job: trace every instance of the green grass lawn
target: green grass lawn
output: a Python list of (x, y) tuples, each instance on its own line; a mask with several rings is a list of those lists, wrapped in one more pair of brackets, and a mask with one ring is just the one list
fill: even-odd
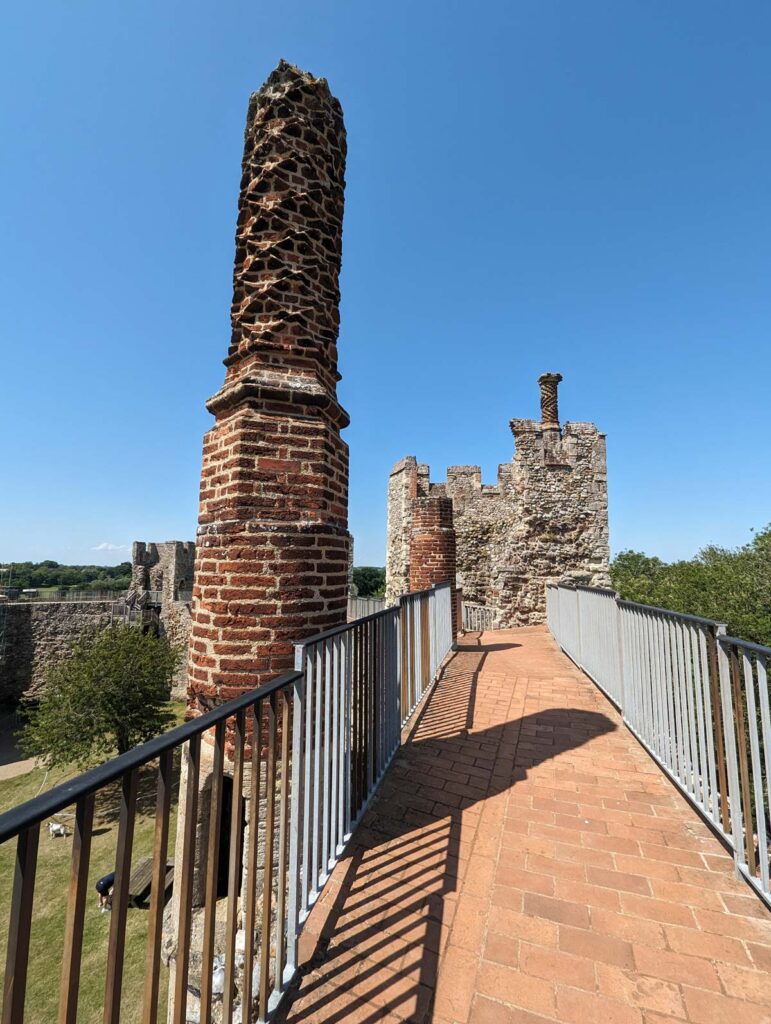
[[(41, 829), (36, 880), (25, 1014), (25, 1024), (49, 1024), (57, 1018), (57, 1011), (72, 839), (50, 839), (45, 825)], [(96, 802), (85, 919), (78, 1020), (84, 1024), (98, 1024), (102, 1019), (110, 914), (99, 913), (94, 885), (98, 878), (114, 869), (120, 792), (118, 783), (100, 793)], [(128, 910), (123, 980), (122, 1021), (139, 1024), (141, 1018), (148, 911), (144, 908)], [(151, 764), (140, 775), (132, 864), (152, 853), (156, 775), (156, 764)], [(72, 776), (74, 772), (51, 771), (46, 779), (45, 769), (36, 769), (25, 775), (0, 782), (0, 813), (36, 796), (45, 779), (45, 791)], [(10, 902), (15, 856), (15, 840), (0, 846), (0, 961), (5, 964), (7, 937), (7, 913)], [(178, 770), (177, 758), (168, 856), (173, 856)], [(165, 1006), (168, 974), (162, 965), (160, 1001)], [(185, 706), (181, 702), (172, 706), (179, 722)], [(71, 831), (73, 819), (63, 814), (57, 816)]]

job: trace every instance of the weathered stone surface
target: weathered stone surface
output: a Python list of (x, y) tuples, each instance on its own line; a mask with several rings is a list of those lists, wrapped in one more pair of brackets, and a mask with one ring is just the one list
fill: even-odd
[(60, 602), (26, 602), (10, 603), (4, 606), (5, 624), (5, 640), (0, 668), (0, 703), (15, 704), (25, 695), (36, 697), (44, 687), (46, 674), (50, 666), (70, 654), (76, 641), (85, 635), (92, 635), (117, 620), (122, 621), (122, 602), (85, 600)]
[(500, 626), (539, 624), (545, 620), (545, 583), (565, 580), (607, 587), (609, 562), (605, 436), (591, 423), (554, 423), (552, 417), (557, 415), (557, 373), (541, 377), (543, 422), (520, 419), (510, 421), (516, 449), (512, 463), (500, 465), (497, 485), (483, 485), (479, 466), (449, 466), (446, 483), (430, 484), (427, 469), (410, 456), (394, 465), (388, 484), (387, 600), (392, 603), (410, 583), (410, 536), (414, 499), (436, 494), (451, 499), (457, 543), (457, 583), (466, 599), (497, 608)]
[[(142, 601), (146, 591), (161, 593), (161, 603), (158, 612), (158, 623), (161, 633), (175, 646), (187, 653), (192, 625), (190, 598), (193, 582), (195, 551), (195, 543), (191, 541), (171, 541), (159, 543), (148, 543), (136, 541), (132, 549), (132, 581), (129, 590), (129, 602), (134, 597)], [(187, 661), (183, 657), (172, 681), (172, 698), (185, 699), (187, 692)]]
[(192, 588), (195, 553), (195, 544), (191, 541), (171, 541), (159, 543), (148, 543), (136, 541), (132, 547), (132, 581), (128, 593), (151, 591), (161, 592), (163, 604), (170, 604), (176, 600), (181, 592), (189, 592)]

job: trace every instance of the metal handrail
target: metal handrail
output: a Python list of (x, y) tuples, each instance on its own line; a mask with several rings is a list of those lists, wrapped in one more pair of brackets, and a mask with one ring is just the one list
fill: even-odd
[(273, 693), (295, 682), (300, 674), (292, 670), (259, 687), (249, 691), (134, 748), (103, 763), (0, 815), (0, 844), (25, 829), (39, 823), (79, 800), (114, 782), (125, 775), (208, 730)]
[(657, 613), (684, 620), (702, 624), (709, 626), (725, 626), (720, 621), (698, 616), (688, 613), (683, 613), (678, 611), (626, 600), (618, 597), (617, 600), (620, 607), (636, 608), (651, 613)]
[(314, 635), (300, 642), (304, 645), (308, 645), (318, 643), (331, 638), (347, 631), (355, 624), (369, 622), (387, 614), (392, 609), (382, 609), (355, 620)]
[[(297, 647), (297, 669), (251, 690), (1, 815), (0, 842), (16, 838), (16, 864), (10, 908), (2, 1024), (23, 1020), (41, 823), (69, 806), (75, 808), (58, 1019), (72, 1021), (77, 1016), (92, 830), (97, 796), (111, 783), (121, 783), (103, 1019), (119, 1020), (135, 821), (141, 768), (157, 763), (155, 827), (142, 1020), (154, 1024), (167, 1012), (159, 1008), (161, 954), (175, 751), (181, 751), (172, 925), (177, 940), (173, 990), (169, 998), (169, 1021), (181, 1024), (187, 1019), (191, 958), (194, 876), (200, 862), (202, 907), (200, 995), (201, 1019), (208, 1019), (213, 997), (211, 968), (215, 951), (220, 835), (225, 816), (225, 773), (231, 775), (227, 921), (217, 940), (224, 955), (223, 1019), (232, 1020), (236, 990), (244, 1007), (256, 1005), (260, 1022), (267, 1019), (287, 990), (298, 968), (297, 941), (304, 923), (401, 741), (401, 728), (427, 694), (453, 642), (451, 587), (444, 585), (402, 597), (398, 605), (307, 639)], [(247, 941), (237, 957), (240, 906)], [(205, 802), (204, 827), (199, 827), (199, 802)], [(262, 919), (258, 925), (258, 883), (261, 889)], [(256, 813), (245, 814), (245, 793)]]
[(730, 646), (737, 646), (763, 656), (771, 657), (771, 647), (748, 641), (728, 635), (722, 634), (717, 637), (719, 644)]
[(768, 688), (771, 647), (727, 635), (725, 625), (715, 620), (620, 599), (615, 593), (593, 588), (553, 585), (547, 587), (548, 628), (563, 650), (621, 710), (625, 724), (703, 819), (733, 852), (736, 869), (764, 902), (771, 906), (771, 699)]

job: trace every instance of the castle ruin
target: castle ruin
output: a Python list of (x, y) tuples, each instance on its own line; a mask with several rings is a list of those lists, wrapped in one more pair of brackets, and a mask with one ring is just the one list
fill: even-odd
[(132, 574), (129, 594), (151, 592), (159, 594), (163, 605), (179, 600), (192, 590), (195, 553), (195, 546), (194, 542), (171, 541), (159, 543), (148, 543), (136, 541), (132, 547)]
[(549, 373), (538, 378), (541, 391), (541, 420), (513, 419), (510, 425), (516, 444), (512, 462), (499, 466), (497, 485), (483, 485), (479, 466), (449, 466), (445, 483), (430, 483), (430, 470), (411, 455), (396, 463), (391, 472), (388, 487), (386, 597), (389, 604), (408, 590), (422, 556), (414, 542), (414, 525), (427, 499), (443, 499), (452, 507), (443, 514), (445, 532), (452, 521), (456, 543), (457, 583), (465, 600), (494, 608), (498, 627), (540, 624), (545, 621), (545, 587), (548, 582), (569, 581), (595, 586), (609, 586), (608, 512), (605, 437), (593, 423), (559, 423), (557, 388), (562, 376)]

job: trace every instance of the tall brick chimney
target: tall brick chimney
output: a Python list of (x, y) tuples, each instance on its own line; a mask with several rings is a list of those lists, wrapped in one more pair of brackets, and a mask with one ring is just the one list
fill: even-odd
[(541, 423), (543, 429), (559, 429), (558, 398), (558, 385), (563, 379), (560, 373), (544, 373), (538, 379), (540, 390), (541, 412)]
[(337, 349), (346, 141), (341, 104), (331, 95), (326, 81), (281, 61), (248, 106), (237, 223), (231, 337), (224, 385), (206, 404), (216, 421), (204, 440), (188, 675), (189, 714), (197, 714), (293, 667), (293, 641), (345, 622), (348, 572), (348, 448), (339, 433), (350, 421), (337, 399)]

